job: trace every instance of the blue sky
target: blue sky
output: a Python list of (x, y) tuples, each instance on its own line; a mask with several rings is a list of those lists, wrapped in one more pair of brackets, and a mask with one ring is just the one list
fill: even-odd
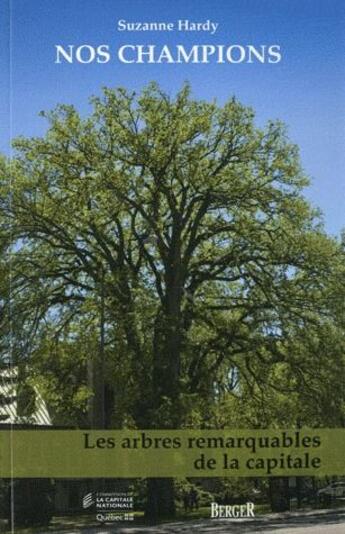
[[(83, 113), (87, 112), (89, 95), (100, 93), (102, 86), (123, 86), (138, 89), (153, 79), (173, 95), (186, 80), (190, 81), (196, 98), (216, 99), (221, 103), (233, 95), (256, 110), (258, 125), (276, 117), (287, 123), (291, 139), (300, 146), (303, 166), (313, 183), (305, 192), (313, 204), (322, 207), (327, 231), (337, 235), (344, 226), (345, 159), (345, 2), (340, 0), (88, 0), (3, 0), (0, 4), (1, 65), (0, 96), (0, 151), (8, 152), (9, 127), (8, 112), (11, 103), (11, 135), (39, 135), (44, 133), (46, 122), (38, 116), (39, 111), (53, 108), (58, 102), (73, 103)], [(226, 64), (124, 65), (115, 60), (115, 52), (121, 44), (161, 44), (226, 44), (280, 44), (283, 58), (279, 64)], [(202, 22), (209, 19), (220, 24), (214, 36), (205, 33), (157, 32), (133, 33), (116, 31), (119, 18), (129, 21), (160, 21), (175, 22), (180, 19)], [(55, 64), (55, 44), (87, 44), (110, 44), (113, 60), (106, 64)], [(9, 92), (9, 22), (11, 16), (12, 88)]]

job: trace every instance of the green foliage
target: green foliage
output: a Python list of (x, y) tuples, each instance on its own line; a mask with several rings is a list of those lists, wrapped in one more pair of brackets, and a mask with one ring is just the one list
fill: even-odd
[[(2, 235), (3, 249), (13, 251), (12, 273), (13, 318), (20, 327), (15, 333), (15, 359), (29, 361), (58, 417), (82, 421), (93, 393), (88, 386), (88, 360), (103, 368), (107, 383), (113, 389), (112, 424), (116, 426), (200, 426), (292, 424), (301, 413), (305, 424), (323, 424), (323, 414), (332, 413), (332, 423), (339, 424), (344, 410), (344, 394), (333, 389), (344, 377), (341, 303), (345, 293), (341, 284), (344, 261), (340, 244), (325, 234), (316, 213), (301, 194), (308, 181), (301, 168), (297, 147), (291, 143), (281, 122), (269, 122), (263, 130), (255, 125), (253, 111), (232, 98), (223, 106), (192, 99), (187, 85), (172, 99), (152, 83), (138, 95), (122, 89), (105, 89), (102, 97), (92, 99), (93, 113), (83, 119), (72, 106), (60, 106), (45, 115), (50, 125), (44, 138), (18, 139), (14, 142), (15, 155), (11, 162), (1, 161), (1, 172), (12, 177), (11, 192), (6, 178), (2, 186), (2, 212), (11, 228), (5, 226)], [(332, 409), (325, 409), (330, 395)]]

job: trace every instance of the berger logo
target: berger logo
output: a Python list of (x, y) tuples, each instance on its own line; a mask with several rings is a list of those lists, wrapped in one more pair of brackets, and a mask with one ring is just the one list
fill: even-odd
[(90, 508), (95, 502), (95, 500), (92, 493), (91, 492), (87, 494), (83, 497), (83, 501), (82, 504), (84, 509)]
[(223, 505), (216, 502), (211, 502), (211, 518), (244, 518), (255, 517), (254, 507), (254, 503), (250, 502), (247, 502), (243, 504)]

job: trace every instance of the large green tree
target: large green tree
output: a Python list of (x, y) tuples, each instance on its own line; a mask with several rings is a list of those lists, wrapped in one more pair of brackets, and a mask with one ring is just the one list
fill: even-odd
[[(15, 155), (11, 162), (12, 190), (4, 181), (2, 209), (10, 224), (10, 234), (4, 234), (14, 248), (12, 283), (14, 298), (29, 308), (24, 329), (34, 332), (31, 351), (38, 351), (47, 325), (54, 330), (74, 324), (78, 316), (100, 317), (100, 349), (102, 356), (127, 374), (132, 399), (124, 404), (132, 423), (140, 427), (176, 427), (186, 423), (194, 399), (211, 400), (217, 393), (217, 380), (233, 371), (247, 379), (255, 376), (261, 360), (280, 361), (295, 374), (306, 364), (303, 356), (286, 351), (296, 333), (321, 323), (329, 308), (324, 281), (332, 275), (339, 252), (337, 243), (325, 235), (315, 213), (301, 193), (308, 181), (300, 167), (298, 148), (289, 141), (283, 124), (271, 121), (262, 129), (255, 125), (253, 111), (232, 98), (222, 106), (192, 99), (187, 85), (173, 99), (152, 84), (139, 95), (122, 90), (105, 89), (102, 98), (92, 98), (93, 112), (85, 119), (71, 106), (60, 106), (46, 115), (50, 125), (45, 137), (15, 140)], [(173, 512), (171, 481), (152, 481), (150, 511)], [(73, 341), (73, 326), (66, 336)], [(3, 163), (3, 174), (8, 174), (8, 165)]]

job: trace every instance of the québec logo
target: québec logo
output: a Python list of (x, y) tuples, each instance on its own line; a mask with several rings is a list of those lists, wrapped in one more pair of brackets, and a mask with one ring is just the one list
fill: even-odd
[(84, 509), (88, 509), (89, 508), (95, 503), (95, 499), (92, 493), (90, 492), (83, 497), (82, 505)]

